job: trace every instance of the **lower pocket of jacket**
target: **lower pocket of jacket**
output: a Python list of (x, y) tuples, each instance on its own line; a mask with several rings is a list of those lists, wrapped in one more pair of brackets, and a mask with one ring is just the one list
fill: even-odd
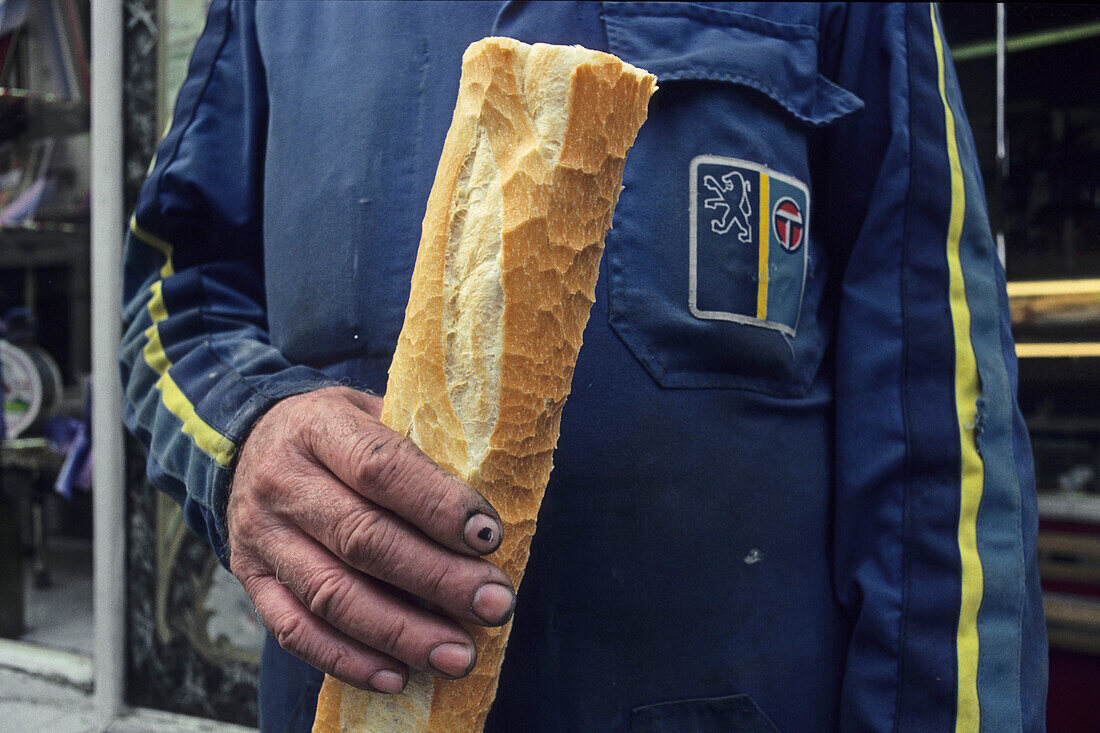
[(674, 701), (644, 706), (633, 709), (631, 717), (631, 733), (708, 733), (712, 732), (745, 733), (777, 733), (777, 729), (749, 695), (741, 694), (732, 696)]

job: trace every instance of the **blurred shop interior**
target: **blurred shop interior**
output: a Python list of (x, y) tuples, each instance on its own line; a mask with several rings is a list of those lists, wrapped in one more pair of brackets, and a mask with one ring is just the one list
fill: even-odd
[[(1019, 361), (1020, 400), (1031, 435), (1039, 490), (1041, 571), (1051, 647), (1050, 730), (1091, 730), (1100, 716), (1100, 86), (1094, 72), (1100, 53), (1100, 6), (960, 3), (940, 7), (982, 167), (992, 226), (1005, 264)], [(0, 667), (22, 670), (90, 692), (93, 682), (93, 601), (93, 496), (90, 433), (91, 398), (90, 131), (92, 12), (90, 0), (0, 0), (0, 362), (7, 433), (0, 448)], [(125, 666), (124, 703), (250, 726), (256, 725), (255, 688), (263, 633), (242, 590), (184, 525), (178, 507), (144, 484), (141, 450), (127, 449), (124, 532), (113, 540), (125, 548), (125, 635), (113, 643)], [(130, 211), (204, 20), (207, 0), (126, 0), (121, 24), (122, 204)]]

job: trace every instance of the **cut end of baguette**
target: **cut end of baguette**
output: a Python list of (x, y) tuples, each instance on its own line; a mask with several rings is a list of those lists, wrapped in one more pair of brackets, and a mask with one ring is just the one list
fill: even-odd
[[(503, 542), (492, 558), (519, 588), (558, 436), (561, 415), (592, 302), (604, 241), (620, 191), (624, 159), (644, 119), (656, 78), (610, 55), (576, 46), (528, 45), (508, 38), (486, 38), (466, 49), (457, 103), (427, 207), (406, 316), (391, 367), (381, 420), (413, 440), (429, 457), (479, 490), (499, 511), (504, 525)], [(319, 703), (315, 731), (480, 731), (493, 701), (510, 625), (499, 629), (468, 628), (478, 646), (478, 663), (466, 678), (446, 682), (414, 674), (405, 693), (395, 697), (360, 691), (326, 679)]]

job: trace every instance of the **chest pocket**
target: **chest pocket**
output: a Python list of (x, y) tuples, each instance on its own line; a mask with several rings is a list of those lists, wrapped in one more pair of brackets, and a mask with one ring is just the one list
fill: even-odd
[(813, 26), (779, 23), (751, 15), (695, 5), (659, 3), (606, 3), (604, 16), (610, 52), (657, 75), (659, 88), (651, 101), (649, 115), (627, 160), (622, 194), (607, 243), (611, 325), (651, 375), (663, 387), (749, 389), (779, 396), (804, 395), (816, 374), (826, 339), (817, 315), (826, 277), (812, 232), (808, 134), (862, 107), (860, 99), (817, 74), (817, 31)]

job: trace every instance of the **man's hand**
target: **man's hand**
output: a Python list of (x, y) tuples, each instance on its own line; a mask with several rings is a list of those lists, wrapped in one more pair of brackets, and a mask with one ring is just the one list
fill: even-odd
[(474, 642), (456, 620), (491, 626), (505, 623), (513, 612), (514, 594), (505, 572), (477, 556), (494, 551), (502, 538), (499, 516), (485, 498), (435, 465), (410, 442), (378, 421), (382, 400), (347, 388), (329, 388), (284, 399), (259, 420), (242, 448), (230, 494), (227, 517), (232, 572), (239, 578), (265, 624), (285, 648), (314, 666), (355, 687), (399, 693), (408, 680), (408, 666), (450, 679), (468, 674), (477, 658)]

